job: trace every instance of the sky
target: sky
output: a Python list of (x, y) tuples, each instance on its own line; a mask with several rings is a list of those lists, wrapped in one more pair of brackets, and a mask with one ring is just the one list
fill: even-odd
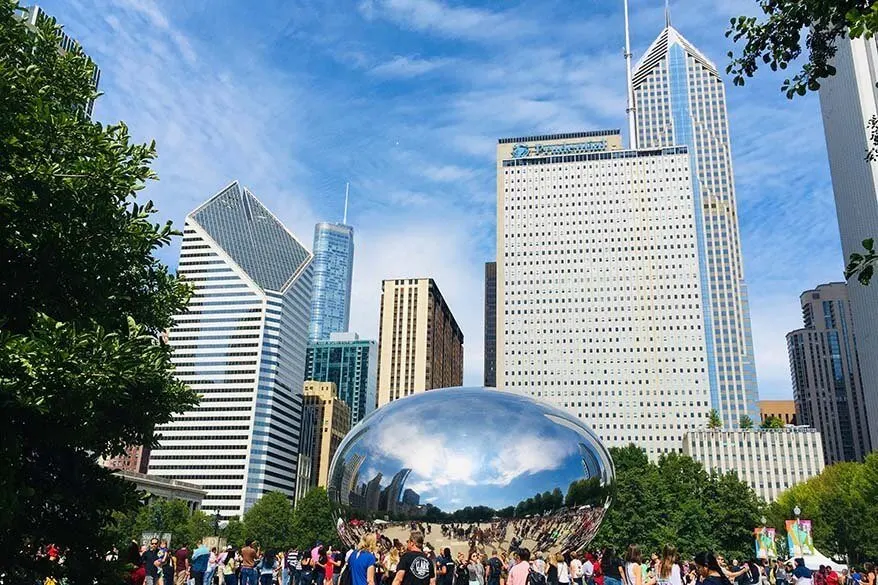
[[(350, 181), (348, 223), (354, 226), (356, 246), (350, 330), (377, 340), (381, 279), (434, 277), (465, 334), (464, 384), (481, 385), (483, 365), (483, 263), (494, 259), (496, 243), (496, 140), (501, 137), (626, 127), (622, 0), (560, 0), (485, 2), (450, 0), (171, 0), (46, 0), (42, 4), (98, 63), (104, 95), (95, 106), (95, 119), (105, 123), (126, 122), (137, 141), (156, 140), (159, 154), (154, 167), (161, 179), (140, 192), (162, 210), (156, 220), (170, 219), (181, 229), (184, 215), (235, 179), (251, 190), (310, 250), (315, 222), (342, 220), (345, 184)], [(802, 326), (799, 294), (821, 283), (842, 280), (843, 264), (818, 101), (815, 95), (788, 100), (779, 90), (783, 77), (767, 70), (741, 88), (726, 84), (745, 273), (749, 289), (760, 396), (766, 398), (792, 398), (785, 333)], [(731, 17), (758, 12), (756, 0), (671, 0), (672, 24), (723, 70), (734, 45), (724, 34)], [(631, 0), (632, 48), (636, 61), (665, 25), (663, 0)], [(173, 268), (180, 248), (179, 241), (159, 254)]]

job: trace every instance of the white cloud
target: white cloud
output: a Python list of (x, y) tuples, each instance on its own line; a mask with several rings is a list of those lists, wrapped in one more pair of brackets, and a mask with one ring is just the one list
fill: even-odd
[(374, 66), (368, 71), (373, 75), (385, 78), (408, 78), (420, 76), (446, 66), (453, 62), (452, 60), (440, 58), (426, 59), (415, 56), (401, 56), (397, 55), (392, 59)]

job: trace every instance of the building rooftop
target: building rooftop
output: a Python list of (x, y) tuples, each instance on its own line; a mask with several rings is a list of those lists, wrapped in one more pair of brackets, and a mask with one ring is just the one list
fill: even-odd
[(530, 142), (554, 140), (560, 140), (612, 136), (621, 135), (620, 129), (611, 129), (609, 130), (603, 130), (585, 131), (568, 133), (550, 134), (529, 136), (509, 138), (500, 138), (498, 141), (499, 144), (507, 144), (523, 142)]

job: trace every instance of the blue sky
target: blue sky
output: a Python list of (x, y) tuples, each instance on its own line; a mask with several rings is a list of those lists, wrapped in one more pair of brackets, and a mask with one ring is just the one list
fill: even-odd
[[(101, 65), (104, 96), (96, 106), (96, 118), (105, 122), (126, 121), (137, 140), (157, 139), (159, 155), (155, 168), (161, 178), (143, 193), (156, 202), (163, 216), (180, 225), (186, 213), (236, 178), (251, 189), (310, 249), (315, 221), (341, 221), (345, 181), (352, 183), (349, 221), (357, 231), (351, 329), (373, 338), (377, 336), (381, 278), (432, 276), (438, 283), (465, 333), (465, 383), (482, 382), (483, 265), (495, 252), (495, 151), (497, 137), (624, 127), (625, 93), (621, 0), (462, 2), (455, 0), (269, 0), (249, 3), (226, 0), (46, 0), (43, 4)], [(843, 265), (817, 96), (788, 100), (778, 91), (782, 78), (767, 71), (743, 88), (726, 83), (746, 278), (749, 286), (761, 397), (791, 397), (784, 334), (801, 326), (798, 294), (823, 282), (841, 279)], [(673, 24), (723, 69), (731, 43), (723, 35), (731, 16), (756, 13), (756, 0), (672, 0)], [(663, 0), (631, 0), (633, 50), (637, 60), (664, 24)], [(177, 246), (161, 255), (170, 265), (176, 265)]]

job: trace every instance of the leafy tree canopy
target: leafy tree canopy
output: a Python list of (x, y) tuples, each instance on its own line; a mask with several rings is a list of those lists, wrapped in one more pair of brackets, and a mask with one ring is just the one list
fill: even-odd
[(723, 424), (719, 414), (716, 409), (711, 409), (709, 413), (708, 424), (708, 429), (718, 429), (722, 428)]
[(302, 499), (297, 502), (293, 515), (292, 530), (293, 543), (300, 548), (313, 545), (318, 540), (324, 543), (338, 543), (339, 539), (333, 520), (328, 496), (326, 490), (320, 486), (309, 491)]
[(781, 429), (785, 427), (784, 421), (780, 418), (774, 415), (770, 415), (761, 423), (761, 428), (766, 429)]
[[(293, 508), (288, 497), (279, 492), (271, 492), (264, 495), (244, 514), (243, 523), (243, 536), (247, 539), (257, 541), (263, 549), (276, 549), (288, 546), (293, 540), (292, 526), (293, 522)], [(327, 515), (329, 509), (327, 500)]]
[(754, 423), (752, 419), (749, 415), (742, 415), (739, 420), (739, 427), (742, 429), (751, 429), (754, 427)]
[[(132, 144), (125, 124), (104, 126), (85, 117), (82, 106), (96, 95), (90, 80), (94, 66), (78, 49), (59, 52), (57, 29), (52, 21), (41, 22), (36, 34), (22, 25), (17, 0), (0, 0), (0, 315), (0, 400), (4, 413), (3, 439), (0, 443), (0, 537), (0, 572), (13, 582), (34, 582), (56, 572), (74, 582), (118, 582), (115, 568), (102, 560), (112, 543), (112, 531), (105, 529), (119, 513), (138, 505), (133, 488), (97, 465), (97, 457), (121, 454), (128, 444), (151, 444), (154, 427), (196, 403), (196, 396), (171, 375), (170, 349), (158, 336), (186, 306), (189, 290), (152, 255), (175, 234), (170, 225), (157, 226), (149, 221), (155, 210), (151, 202), (137, 204), (135, 196), (154, 175), (150, 169), (155, 153), (154, 144)], [(33, 552), (48, 542), (69, 551), (65, 565), (40, 566)]]

